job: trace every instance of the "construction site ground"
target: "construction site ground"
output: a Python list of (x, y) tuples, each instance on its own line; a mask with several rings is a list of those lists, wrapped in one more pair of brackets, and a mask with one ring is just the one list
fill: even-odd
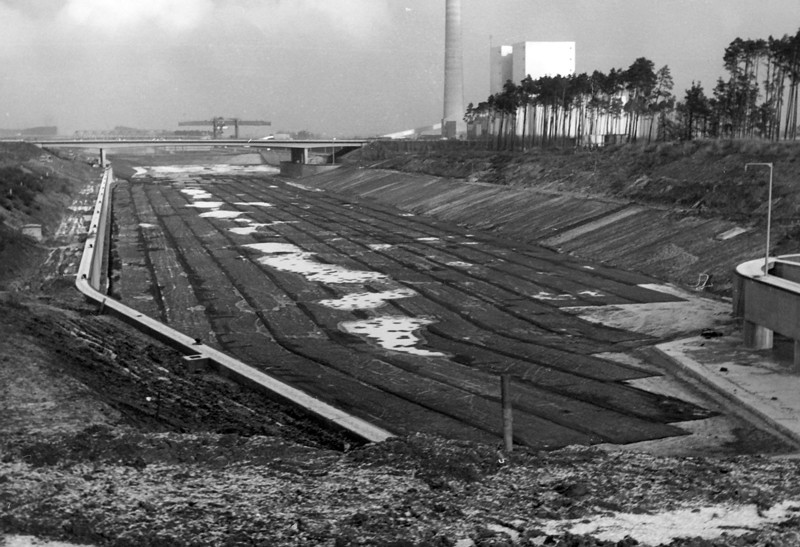
[[(700, 419), (664, 421), (689, 433), (633, 444), (606, 443), (545, 452), (520, 446), (512, 455), (501, 452), (497, 438), (448, 440), (430, 431), (405, 435), (378, 445), (360, 446), (351, 439), (325, 430), (297, 413), (210, 374), (188, 374), (174, 352), (87, 306), (72, 288), (71, 270), (80, 241), (81, 225), (100, 175), (89, 168), (71, 195), (78, 198), (60, 226), (75, 225), (73, 231), (52, 229), (42, 245), (23, 239), (2, 249), (24, 257), (3, 280), (2, 399), (0, 482), (0, 525), (7, 545), (39, 544), (31, 536), (99, 545), (556, 545), (796, 545), (800, 490), (792, 441), (679, 375), (644, 342), (658, 335), (645, 329), (611, 329), (595, 324), (599, 332), (632, 332), (633, 345), (596, 353), (592, 344), (620, 344), (608, 339), (593, 340), (587, 353), (628, 370), (648, 369), (633, 390), (653, 394), (655, 402), (679, 400)], [(293, 196), (314, 196), (316, 208), (337, 206), (332, 223), (349, 209), (378, 211), (384, 222), (410, 213), (330, 192), (318, 192), (276, 181), (268, 200), (284, 199), (281, 210), (298, 218), (253, 218), (259, 223), (301, 221), (303, 206), (291, 207)], [(693, 318), (690, 326), (718, 339), (737, 335), (731, 320), (720, 315), (719, 300), (706, 301), (685, 290), (655, 300), (674, 307), (675, 318)], [(160, 206), (172, 208), (188, 185), (146, 185), (131, 179), (128, 195), (167, 192)], [(428, 265), (441, 263), (432, 242), (417, 239), (437, 236), (424, 232), (406, 235), (402, 243)], [(184, 199), (183, 210), (166, 211), (164, 223), (198, 222), (203, 208), (184, 207), (194, 201)], [(577, 317), (590, 317), (584, 306), (558, 306), (554, 315), (575, 328)], [(179, 307), (159, 306), (157, 293), (142, 289), (140, 302), (165, 318)], [(345, 347), (386, 354), (387, 350), (362, 338), (343, 338)], [(118, 295), (134, 300), (136, 291), (125, 288), (123, 255), (119, 255)], [(219, 185), (252, 190), (250, 176)], [(434, 352), (444, 349), (426, 335), (425, 344), (413, 347)], [(262, 201), (237, 190), (226, 201)], [(416, 268), (421, 274), (453, 275), (454, 267), (441, 270)], [(17, 160), (34, 173), (39, 157)], [(566, 261), (579, 266), (604, 267), (581, 258)], [(76, 161), (54, 159), (57, 168), (74, 168)], [(688, 333), (672, 325), (668, 341)], [(696, 304), (695, 313), (673, 305), (684, 301)], [(156, 283), (164, 295), (178, 292), (171, 285)], [(483, 245), (496, 243), (484, 234), (472, 234)], [(334, 236), (307, 233), (326, 245)], [(624, 310), (635, 301), (604, 303)], [(176, 270), (172, 282), (187, 279)], [(207, 339), (211, 329), (193, 333)], [(655, 286), (665, 281), (644, 276)], [(431, 222), (420, 218), (415, 230)], [(310, 240), (294, 239), (304, 249)], [(664, 307), (651, 316), (664, 318)]]

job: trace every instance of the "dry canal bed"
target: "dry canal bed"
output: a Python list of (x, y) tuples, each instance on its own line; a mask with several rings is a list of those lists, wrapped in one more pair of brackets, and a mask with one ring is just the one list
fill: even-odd
[(685, 401), (637, 389), (625, 382), (654, 375), (650, 368), (624, 356), (635, 348), (656, 343), (655, 338), (582, 320), (561, 308), (672, 302), (679, 297), (652, 289), (657, 280), (583, 261), (532, 246), (522, 246), (362, 200), (356, 200), (274, 177), (218, 170), (199, 173), (173, 168), (167, 171), (147, 170), (114, 188), (113, 294), (130, 306), (340, 408), (399, 434), (418, 432), (496, 443), (501, 433), (500, 373), (513, 374), (515, 441), (532, 447), (549, 449), (573, 444), (628, 443), (684, 434), (674, 423), (708, 417), (711, 413)]

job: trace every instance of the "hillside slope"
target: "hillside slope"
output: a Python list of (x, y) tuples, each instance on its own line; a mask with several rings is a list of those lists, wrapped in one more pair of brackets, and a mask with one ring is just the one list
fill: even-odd
[(534, 150), (523, 153), (493, 153), (471, 149), (460, 143), (425, 143), (377, 142), (349, 159), (351, 165), (370, 168), (372, 175), (339, 172), (314, 179), (332, 189), (368, 196), (417, 213), (429, 214), (524, 243), (533, 243), (640, 272), (691, 287), (711, 276), (707, 288), (719, 294), (729, 294), (732, 269), (740, 262), (764, 255), (769, 170), (762, 166), (744, 169), (746, 162), (774, 162), (773, 214), (771, 234), (771, 253), (780, 254), (800, 252), (800, 190), (795, 182), (800, 174), (800, 145), (793, 143), (770, 144), (741, 141), (715, 141), (711, 142), (645, 146), (622, 145), (595, 150)]
[(470, 148), (467, 143), (408, 143), (379, 141), (350, 158), (361, 165), (511, 186), (522, 186), (545, 190), (597, 195), (655, 205), (662, 205), (697, 214), (718, 215), (729, 220), (752, 221), (765, 209), (769, 177), (767, 168), (744, 168), (750, 162), (770, 162), (774, 164), (774, 222), (783, 223), (800, 222), (800, 189), (796, 183), (800, 178), (800, 143), (791, 142), (773, 143), (758, 141), (715, 140), (645, 145), (618, 145), (595, 149), (535, 149), (524, 152), (492, 152)]

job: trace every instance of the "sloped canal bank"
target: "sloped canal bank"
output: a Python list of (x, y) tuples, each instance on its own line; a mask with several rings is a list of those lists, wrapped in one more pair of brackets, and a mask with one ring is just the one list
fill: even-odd
[[(659, 289), (658, 280), (560, 254), (419, 216), (290, 181), (231, 175), (150, 175), (120, 184), (115, 191), (119, 266), (113, 291), (126, 303), (337, 406), (401, 435), (417, 432), (482, 442), (497, 443), (501, 432), (499, 373), (514, 375), (516, 441), (527, 446), (550, 449), (571, 444), (626, 443), (686, 434), (674, 423), (708, 419), (716, 412), (675, 397), (635, 388), (625, 382), (662, 373), (635, 350), (657, 341), (652, 335), (617, 329), (582, 320), (567, 309), (684, 301), (680, 296)], [(343, 170), (308, 184), (356, 184), (365, 197), (378, 190), (385, 198), (393, 187), (411, 199), (425, 188), (442, 190), (438, 180), (404, 184), (395, 174), (369, 170)], [(429, 197), (429, 203), (443, 205), (450, 201)]]

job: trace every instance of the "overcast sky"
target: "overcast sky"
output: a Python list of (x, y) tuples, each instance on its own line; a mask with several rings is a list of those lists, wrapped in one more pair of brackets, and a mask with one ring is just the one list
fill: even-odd
[[(272, 120), (270, 132), (307, 130), (328, 136), (371, 136), (439, 122), (442, 115), (445, 0), (0, 0), (0, 129), (56, 124), (62, 134), (85, 129), (109, 129), (119, 125), (148, 129), (177, 129), (178, 121), (219, 116)], [(708, 94), (722, 73), (723, 50), (736, 37), (757, 39), (796, 33), (800, 25), (800, 0), (462, 0), (465, 84), (465, 103), (483, 101), (489, 93), (489, 46), (524, 41), (576, 41), (577, 72), (626, 68), (638, 57), (645, 56), (658, 67), (670, 66), (680, 99), (693, 80), (702, 82)]]

